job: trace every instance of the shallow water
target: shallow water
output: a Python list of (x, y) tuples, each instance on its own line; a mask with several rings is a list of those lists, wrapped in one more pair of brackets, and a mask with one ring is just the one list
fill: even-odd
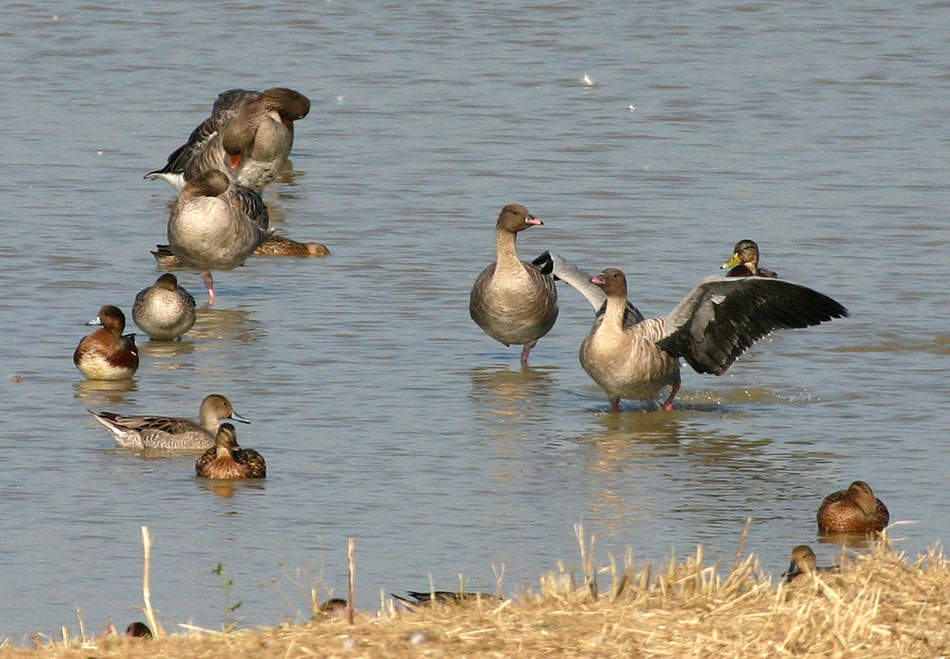
[[(950, 6), (940, 2), (788, 5), (479, 3), (469, 9), (435, 2), (385, 4), (371, 11), (351, 2), (146, 6), (62, 2), (54, 6), (7, 3), (0, 24), (4, 175), (0, 182), (8, 238), (0, 248), (0, 320), (4, 324), (0, 440), (6, 465), (0, 483), (0, 633), (16, 641), (76, 624), (77, 605), (89, 630), (141, 618), (141, 525), (154, 535), (152, 593), (167, 627), (187, 620), (215, 628), (226, 619), (224, 578), (210, 571), (221, 562), (245, 626), (307, 616), (310, 587), (345, 589), (347, 537), (357, 538), (358, 607), (374, 609), (381, 591), (455, 587), (461, 573), (471, 588), (494, 589), (497, 569), (509, 593), (578, 554), (573, 524), (595, 534), (598, 561), (632, 548), (637, 561), (659, 561), (705, 543), (707, 556), (731, 558), (746, 517), (755, 519), (747, 545), (773, 574), (784, 569), (792, 545), (816, 541), (814, 515), (822, 496), (862, 477), (890, 507), (898, 547), (914, 553), (947, 536), (950, 517), (944, 502), (947, 465), (947, 276), (950, 82), (945, 59)], [(518, 200), (546, 222), (518, 238), (524, 258), (552, 248), (594, 271), (612, 265), (627, 271), (634, 302), (648, 315), (666, 313), (699, 278), (715, 273), (739, 238), (755, 238), (763, 249), (763, 265), (835, 297), (850, 309), (852, 318), (765, 339), (720, 379), (685, 370), (680, 408), (672, 414), (645, 413), (629, 402), (618, 418), (576, 359), (592, 313), (581, 296), (562, 288), (559, 324), (532, 352), (532, 369), (520, 371), (517, 351), (491, 341), (467, 317), (471, 280), (493, 257), (492, 226), (501, 205)], [(294, 238), (326, 242), (333, 254), (327, 259), (257, 259), (216, 277), (220, 298), (180, 343), (160, 346), (140, 336), (142, 364), (129, 388), (83, 383), (69, 356), (102, 303), (124, 307), (160, 274), (147, 250), (164, 238), (172, 187), (143, 179), (203, 119), (219, 90), (290, 85), (311, 97), (312, 114), (297, 123), (292, 173), (264, 192), (277, 227)], [(219, 487), (193, 478), (193, 456), (152, 459), (118, 449), (85, 408), (193, 416), (204, 394), (223, 392), (253, 424), (238, 427), (240, 441), (267, 456), (269, 477), (264, 483)], [(203, 300), (200, 276), (182, 271), (182, 284)], [(817, 546), (823, 564), (839, 549)]]

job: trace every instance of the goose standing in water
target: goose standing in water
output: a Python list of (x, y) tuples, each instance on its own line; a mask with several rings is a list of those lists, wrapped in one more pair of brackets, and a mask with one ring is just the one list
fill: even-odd
[(772, 278), (778, 278), (777, 273), (758, 267), (759, 257), (758, 244), (751, 240), (741, 240), (735, 244), (733, 255), (730, 260), (721, 265), (721, 269), (731, 268), (725, 277), (737, 277), (756, 276)]
[(557, 292), (553, 278), (533, 264), (521, 261), (517, 255), (515, 246), (517, 233), (532, 226), (544, 224), (541, 220), (531, 215), (525, 207), (518, 204), (509, 204), (502, 208), (496, 223), (496, 261), (485, 268), (477, 277), (470, 295), (470, 316), (489, 336), (506, 345), (523, 345), (520, 364), (527, 366), (530, 351), (541, 337), (553, 327), (558, 315)]
[(119, 380), (131, 378), (139, 366), (138, 352), (134, 339), (134, 334), (123, 335), (126, 321), (123, 313), (117, 306), (105, 305), (100, 308), (99, 315), (85, 325), (102, 327), (82, 339), (75, 350), (73, 357), (74, 365), (88, 380)]
[(124, 416), (109, 412), (98, 412), (89, 411), (113, 436), (117, 445), (128, 448), (170, 450), (206, 450), (215, 446), (215, 438), (221, 419), (228, 419), (244, 423), (251, 423), (236, 412), (228, 398), (218, 394), (211, 394), (204, 398), (200, 406), (198, 424), (187, 418), (160, 416)]
[(229, 423), (224, 423), (219, 427), (216, 437), (216, 446), (210, 449), (197, 459), (195, 467), (197, 476), (206, 478), (219, 479), (253, 479), (266, 477), (266, 467), (264, 459), (258, 452), (251, 449), (241, 449), (238, 445), (236, 438), (236, 431), (233, 425)]
[(219, 95), (212, 108), (211, 116), (194, 129), (186, 143), (170, 154), (164, 168), (147, 173), (144, 178), (165, 180), (180, 190), (196, 176), (211, 169), (223, 170), (237, 183), (260, 193), (266, 185), (276, 177), (284, 167), (293, 143), (294, 131), (293, 122), (306, 116), (311, 108), (309, 99), (295, 90), (284, 88), (272, 88), (259, 93), (245, 90), (230, 90)]
[(817, 513), (818, 531), (823, 534), (846, 533), (862, 533), (881, 532), (889, 523), (889, 511), (883, 502), (876, 497), (867, 483), (861, 480), (852, 482), (847, 490), (837, 491), (825, 497)]
[[(586, 274), (555, 253), (548, 252), (537, 259), (547, 271), (579, 289), (597, 310), (594, 325), (580, 347), (580, 360), (584, 370), (608, 393), (612, 411), (617, 412), (622, 398), (654, 401), (663, 387), (670, 386), (672, 391), (662, 406), (663, 411), (670, 411), (681, 382), (679, 359), (683, 359), (697, 372), (721, 375), (755, 342), (777, 329), (801, 328), (849, 315), (847, 310), (835, 300), (806, 287), (782, 280), (757, 277), (735, 278), (710, 277), (703, 280), (665, 317), (645, 319), (628, 301), (626, 279), (622, 270), (610, 269), (585, 281)], [(601, 289), (599, 295), (591, 286)]]
[(267, 237), (269, 218), (266, 207), (258, 194), (248, 188), (232, 183), (221, 170), (209, 170), (191, 180), (184, 188), (173, 206), (167, 225), (167, 234), (171, 250), (183, 265), (201, 271), (209, 296), (209, 304), (214, 303), (215, 295), (211, 270), (230, 270), (242, 264)]

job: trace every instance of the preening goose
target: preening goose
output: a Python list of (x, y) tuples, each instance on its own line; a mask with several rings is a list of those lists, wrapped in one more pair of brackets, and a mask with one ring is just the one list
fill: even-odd
[(469, 308), (471, 317), (489, 336), (506, 345), (523, 345), (520, 364), (527, 366), (530, 350), (553, 326), (557, 318), (558, 310), (556, 286), (550, 274), (544, 274), (536, 265), (519, 260), (515, 247), (517, 233), (532, 226), (544, 224), (541, 220), (531, 215), (525, 207), (517, 204), (509, 204), (502, 208), (496, 223), (496, 261), (485, 268), (478, 276), (471, 291)]
[(209, 294), (209, 303), (213, 303), (215, 295), (211, 270), (230, 270), (242, 264), (266, 238), (269, 221), (267, 209), (259, 195), (248, 188), (232, 183), (221, 170), (209, 170), (189, 181), (174, 204), (167, 224), (167, 234), (171, 250), (185, 267), (193, 268), (201, 272)]
[(759, 257), (758, 244), (751, 240), (741, 240), (735, 244), (733, 255), (730, 260), (720, 266), (721, 269), (732, 268), (725, 276), (734, 277), (759, 276), (763, 277), (774, 278), (778, 276), (775, 272), (758, 267)]
[[(782, 280), (758, 277), (736, 278), (710, 277), (703, 280), (665, 317), (645, 319), (627, 300), (626, 277), (619, 269), (608, 269), (588, 282), (601, 289), (607, 304), (599, 303), (600, 297), (585, 283), (579, 289), (598, 311), (592, 330), (580, 347), (580, 361), (585, 370), (608, 393), (613, 411), (619, 411), (620, 398), (654, 400), (664, 386), (672, 386), (672, 391), (661, 407), (668, 412), (680, 387), (679, 358), (683, 359), (698, 372), (720, 375), (753, 343), (777, 329), (805, 327), (848, 315), (847, 310), (833, 299), (806, 287)], [(572, 284), (583, 272), (556, 254), (550, 252), (544, 260), (553, 275)]]
[(212, 108), (212, 115), (193, 130), (186, 143), (170, 154), (164, 167), (146, 174), (146, 179), (163, 179), (181, 190), (193, 178), (210, 169), (220, 169), (237, 183), (260, 193), (265, 186), (277, 176), (285, 164), (293, 143), (293, 121), (303, 118), (309, 113), (310, 99), (294, 90), (285, 88), (272, 88), (259, 93), (243, 90), (229, 90), (219, 95)]

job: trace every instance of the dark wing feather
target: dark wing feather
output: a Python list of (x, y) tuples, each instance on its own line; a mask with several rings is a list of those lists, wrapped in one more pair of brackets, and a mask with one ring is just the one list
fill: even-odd
[(225, 110), (214, 113), (195, 128), (190, 135), (186, 143), (179, 147), (169, 155), (166, 164), (162, 169), (149, 172), (146, 177), (156, 174), (179, 174), (184, 172), (195, 158), (199, 157), (208, 144), (220, 131), (223, 127), (236, 113), (235, 110)]
[(220, 93), (214, 102), (212, 109), (212, 115), (224, 110), (232, 110), (248, 101), (256, 98), (260, 95), (259, 92), (240, 89), (232, 89)]
[(251, 478), (266, 478), (266, 464), (264, 458), (256, 451), (252, 449), (237, 449), (232, 452), (232, 456), (235, 462), (246, 467), (246, 477)]
[(664, 319), (667, 334), (656, 344), (672, 356), (682, 358), (698, 372), (720, 375), (744, 352), (758, 340), (778, 329), (802, 328), (849, 315), (845, 307), (829, 297), (806, 287), (783, 280), (757, 277), (739, 278), (710, 277), (704, 280)]

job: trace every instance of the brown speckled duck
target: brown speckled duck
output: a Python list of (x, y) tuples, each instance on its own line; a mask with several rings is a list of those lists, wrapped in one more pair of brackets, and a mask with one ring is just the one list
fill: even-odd
[[(664, 386), (671, 386), (671, 392), (661, 408), (668, 412), (680, 387), (679, 359), (683, 358), (696, 372), (721, 375), (756, 341), (777, 329), (805, 327), (848, 315), (847, 310), (834, 300), (809, 288), (778, 279), (709, 277), (700, 282), (666, 317), (643, 319), (627, 300), (627, 285), (624, 273), (617, 269), (608, 269), (589, 281), (604, 290), (607, 300), (603, 313), (598, 313), (591, 331), (581, 344), (580, 361), (586, 372), (608, 393), (612, 411), (618, 411), (622, 397), (653, 401)], [(553, 275), (571, 283), (559, 273), (555, 257)]]
[(117, 307), (112, 305), (103, 305), (96, 318), (85, 324), (89, 326), (103, 326), (81, 340), (74, 352), (73, 359), (75, 365), (86, 378), (92, 380), (119, 380), (131, 378), (139, 366), (138, 351), (136, 347), (133, 334), (122, 335), (126, 323), (124, 313)]
[(758, 267), (759, 257), (758, 245), (753, 240), (742, 240), (736, 243), (732, 258), (722, 265), (720, 269), (733, 268), (724, 276), (729, 277), (737, 277), (756, 276), (772, 278), (777, 278), (777, 273)]
[(214, 479), (254, 479), (266, 477), (266, 467), (264, 458), (256, 451), (252, 449), (242, 449), (237, 444), (235, 427), (229, 423), (224, 423), (219, 427), (216, 437), (216, 446), (199, 457), (195, 466), (197, 476)]
[(837, 491), (825, 497), (817, 513), (818, 531), (823, 534), (846, 533), (861, 533), (880, 532), (887, 526), (889, 519), (889, 511), (883, 502), (876, 497), (867, 483), (861, 480), (852, 482), (847, 490)]
[(544, 224), (541, 220), (531, 215), (525, 207), (518, 204), (509, 204), (502, 208), (496, 223), (496, 261), (485, 268), (478, 276), (471, 291), (469, 308), (471, 317), (489, 336), (506, 345), (523, 345), (520, 364), (527, 366), (530, 351), (541, 337), (553, 327), (558, 315), (557, 292), (553, 278), (534, 265), (520, 260), (517, 255), (515, 246), (517, 233), (532, 226)]
[(211, 270), (230, 270), (242, 264), (267, 237), (269, 218), (266, 207), (258, 194), (248, 188), (233, 184), (221, 170), (209, 170), (189, 181), (180, 194), (173, 207), (167, 225), (167, 234), (171, 250), (184, 266), (201, 272), (209, 295), (209, 305), (216, 299)]
[(293, 122), (306, 116), (311, 108), (309, 99), (295, 90), (284, 88), (271, 88), (259, 93), (245, 90), (230, 90), (222, 93), (214, 103), (211, 116), (194, 129), (187, 142), (172, 153), (163, 168), (146, 174), (144, 178), (165, 180), (180, 190), (195, 177), (211, 169), (221, 169), (238, 184), (259, 192), (278, 175), (285, 165), (293, 143)]

